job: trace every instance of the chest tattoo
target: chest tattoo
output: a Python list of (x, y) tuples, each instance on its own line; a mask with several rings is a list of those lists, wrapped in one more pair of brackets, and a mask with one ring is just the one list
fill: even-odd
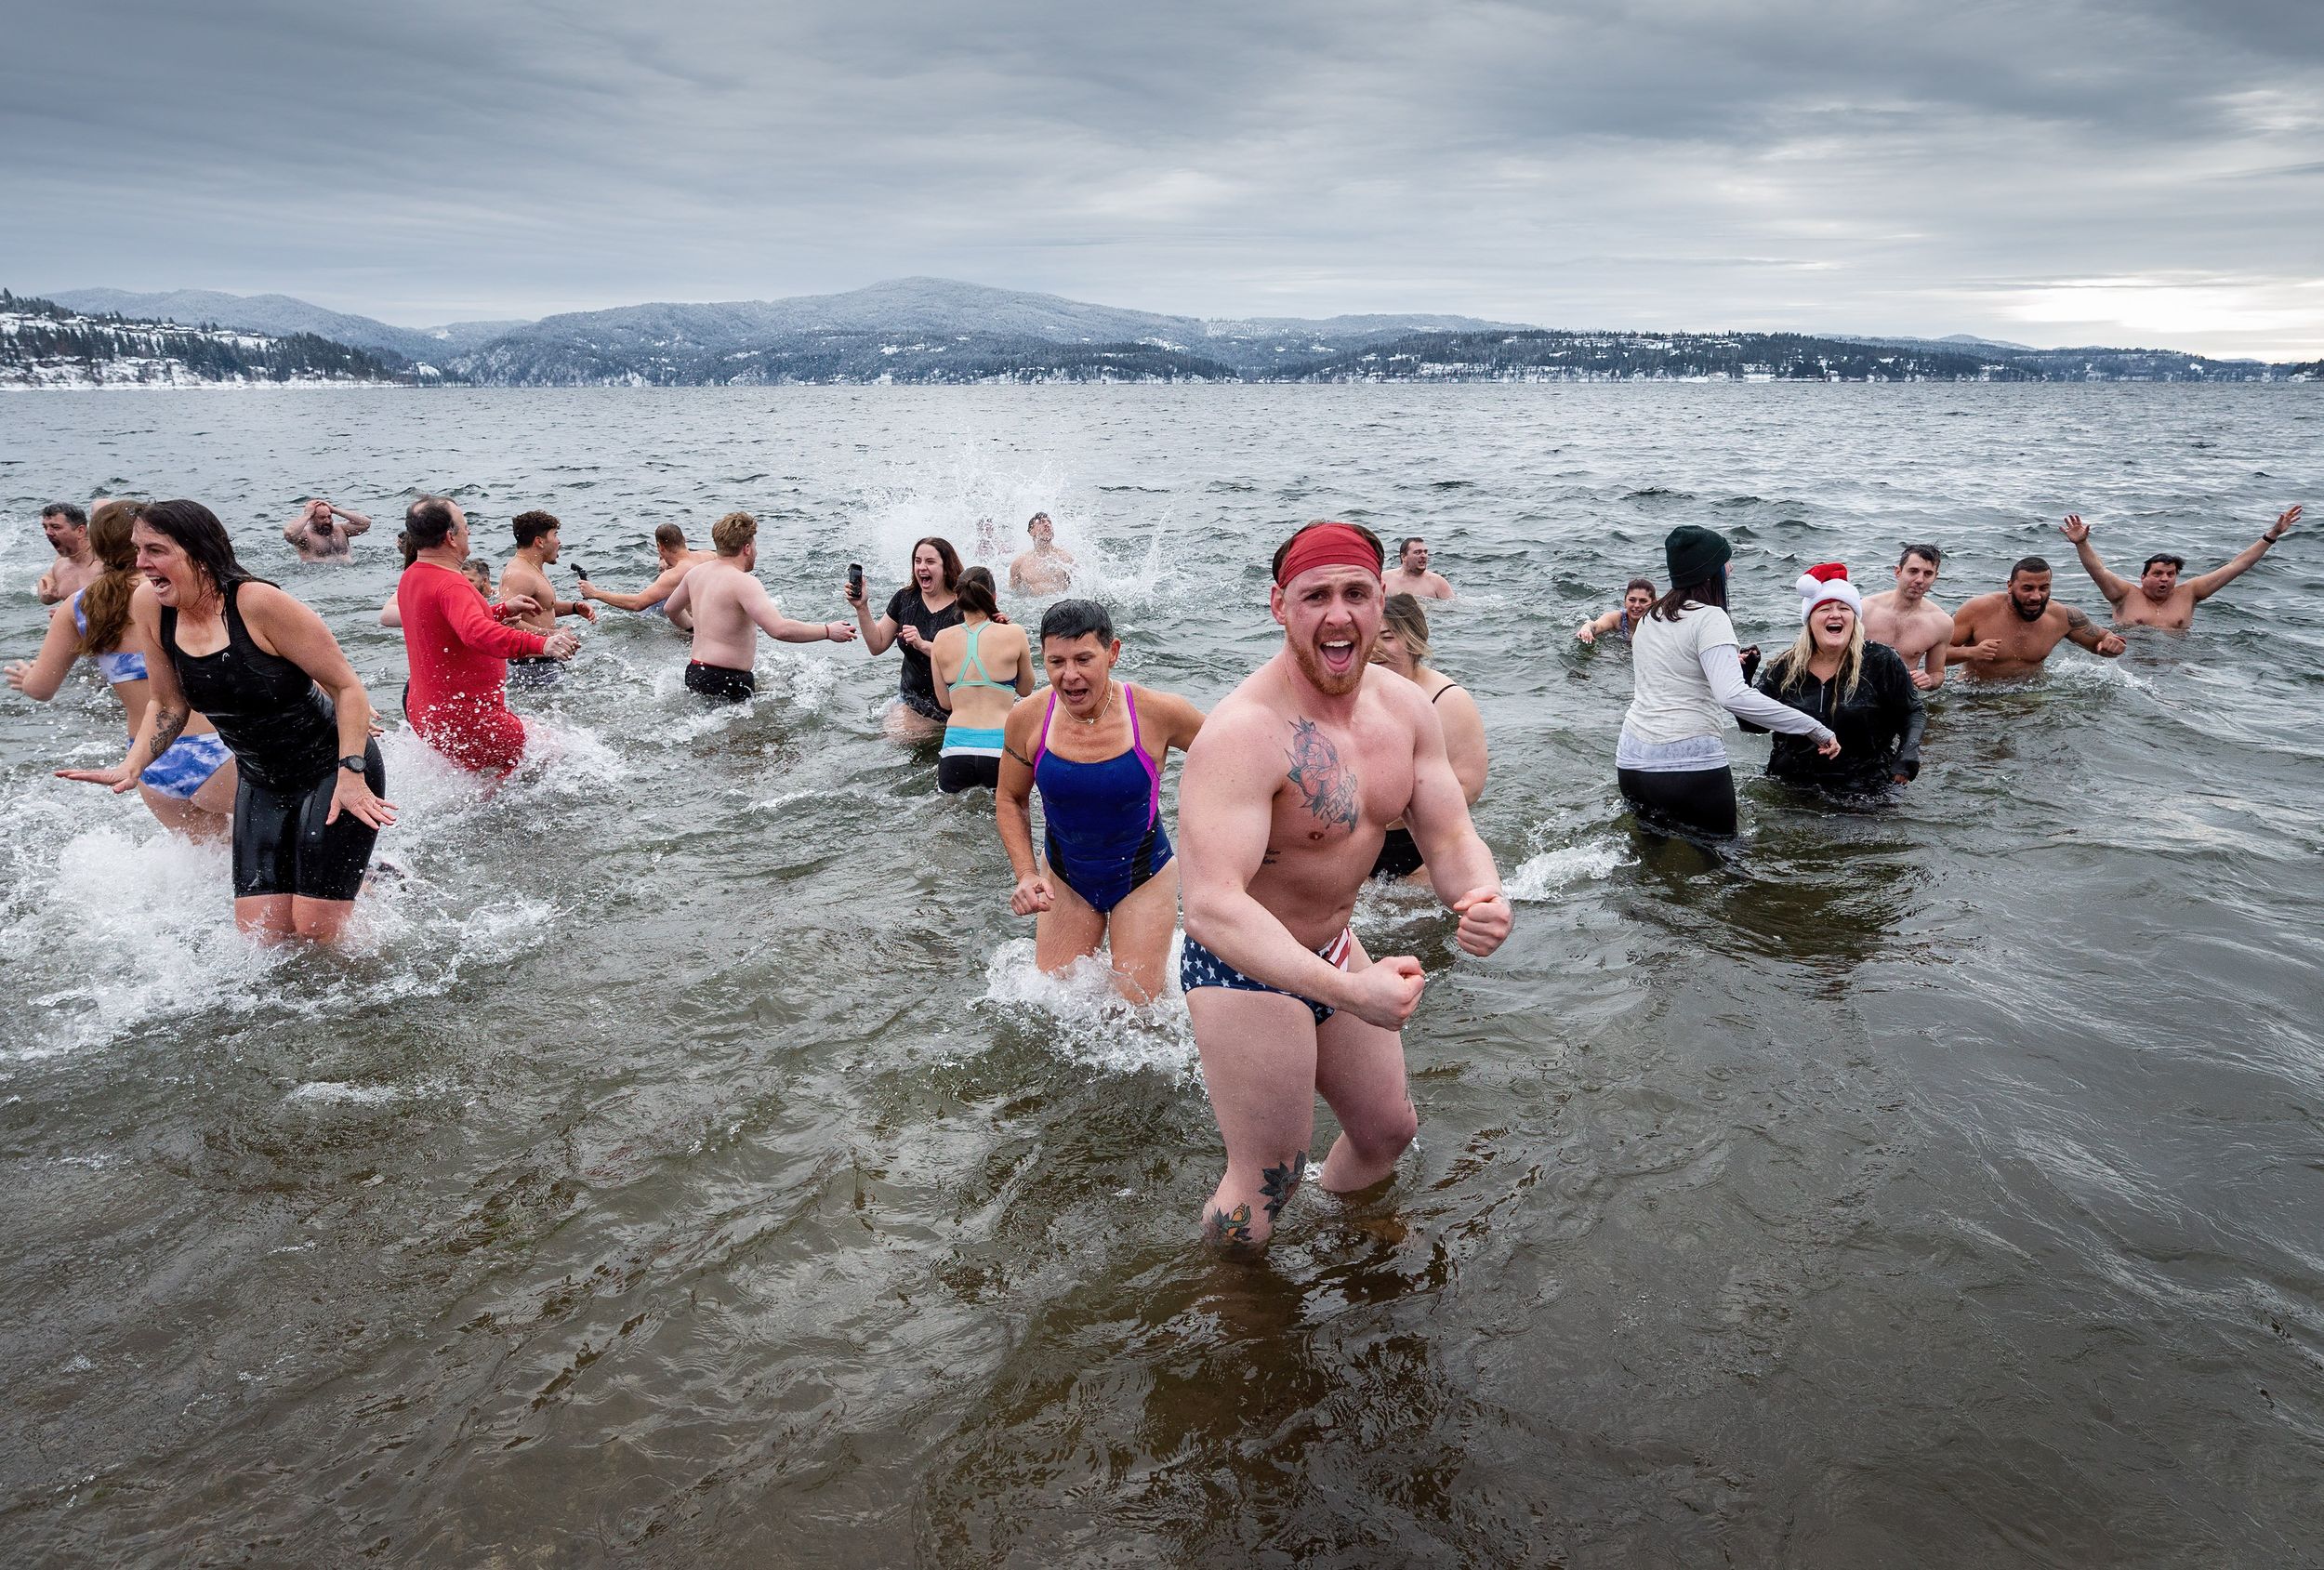
[(1292, 720), (1293, 736), (1288, 750), (1288, 780), (1300, 791), (1303, 805), (1321, 824), (1353, 828), (1359, 821), (1357, 781), (1352, 772), (1342, 764), (1332, 743), (1313, 721), (1302, 719)]

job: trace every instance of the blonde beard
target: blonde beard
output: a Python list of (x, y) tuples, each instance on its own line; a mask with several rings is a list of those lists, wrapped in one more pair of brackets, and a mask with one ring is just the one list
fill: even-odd
[(1351, 671), (1345, 677), (1333, 675), (1323, 663), (1320, 655), (1310, 643), (1286, 640), (1296, 664), (1304, 678), (1324, 695), (1335, 697), (1347, 695), (1360, 690), (1377, 637), (1358, 644)]

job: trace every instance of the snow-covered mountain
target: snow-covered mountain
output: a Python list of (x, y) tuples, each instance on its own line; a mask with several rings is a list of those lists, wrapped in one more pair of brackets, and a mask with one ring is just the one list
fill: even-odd
[(18, 297), (0, 289), (0, 388), (172, 387), (228, 384), (269, 385), (383, 382), (398, 379), (397, 370), (368, 351), (304, 333), (277, 336), (233, 328), (198, 327), (81, 312), (45, 299)]

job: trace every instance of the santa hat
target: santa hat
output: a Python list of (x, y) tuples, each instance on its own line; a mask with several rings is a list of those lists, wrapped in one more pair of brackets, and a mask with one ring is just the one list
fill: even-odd
[(1842, 563), (1825, 563), (1812, 567), (1797, 580), (1795, 587), (1802, 599), (1802, 620), (1804, 626), (1819, 605), (1831, 600), (1841, 601), (1860, 616), (1863, 610), (1860, 591), (1847, 578), (1847, 569)]

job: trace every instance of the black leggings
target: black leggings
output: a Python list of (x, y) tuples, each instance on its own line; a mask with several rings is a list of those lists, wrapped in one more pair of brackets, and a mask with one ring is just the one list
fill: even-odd
[[(232, 823), (233, 887), (235, 898), (292, 894), (319, 900), (351, 901), (359, 891), (378, 831), (349, 811), (326, 825), (339, 771), (337, 762), (319, 778), (301, 786), (279, 788), (256, 784), (246, 771), (239, 775)], [(385, 791), (384, 765), (376, 739), (367, 745), (364, 778), (376, 796)]]
[(1733, 837), (1737, 831), (1737, 810), (1732, 770), (1723, 766), (1715, 769), (1678, 772), (1618, 769), (1618, 787), (1645, 826), (1719, 837)]

